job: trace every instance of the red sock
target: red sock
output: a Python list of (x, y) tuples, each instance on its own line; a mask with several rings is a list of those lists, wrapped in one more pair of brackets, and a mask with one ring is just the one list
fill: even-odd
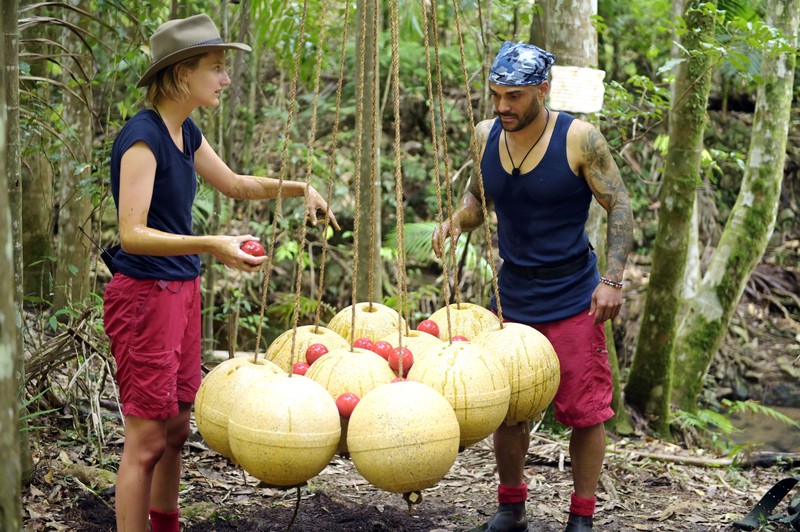
[(524, 483), (518, 486), (498, 485), (498, 503), (524, 503), (527, 498), (527, 484)]
[(179, 519), (179, 509), (169, 512), (165, 512), (151, 508), (149, 512), (152, 532), (180, 532)]
[(595, 509), (596, 501), (596, 497), (584, 498), (579, 497), (573, 492), (571, 496), (570, 513), (582, 516), (593, 516)]

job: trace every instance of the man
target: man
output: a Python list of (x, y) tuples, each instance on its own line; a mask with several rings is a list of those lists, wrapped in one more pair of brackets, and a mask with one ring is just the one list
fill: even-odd
[[(555, 418), (571, 428), (570, 453), (574, 486), (566, 530), (572, 532), (591, 530), (596, 490), (604, 459), (605, 437), (603, 422), (611, 418), (612, 381), (605, 343), (604, 322), (617, 316), (621, 306), (623, 273), (632, 240), (632, 216), (629, 197), (606, 142), (596, 128), (565, 113), (552, 112), (543, 105), (549, 88), (547, 76), (555, 55), (533, 45), (505, 42), (491, 68), (490, 87), (497, 118), (479, 123), (475, 128), (481, 148), (480, 166), (487, 202), (491, 201), (497, 215), (499, 252), (504, 262), (498, 281), (504, 319), (537, 327), (553, 344), (561, 364), (561, 383), (555, 398)], [(524, 481), (524, 466), (530, 439), (530, 424), (504, 424), (494, 433), (494, 448), (499, 479), (498, 494), (499, 509), (492, 519), (471, 532), (503, 532), (528, 530), (525, 509), (528, 488)], [(484, 223), (480, 183), (475, 175), (451, 220), (438, 225), (433, 236), (434, 251), (441, 257), (445, 238), (458, 238), (462, 231), (471, 231)], [(599, 275), (596, 258), (584, 230), (593, 196), (608, 213), (607, 264), (603, 277)]]

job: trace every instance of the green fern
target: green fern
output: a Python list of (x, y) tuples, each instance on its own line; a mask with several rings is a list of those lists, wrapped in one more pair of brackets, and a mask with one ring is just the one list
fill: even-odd
[[(434, 230), (437, 224), (436, 222), (404, 223), (405, 246), (407, 259), (422, 263), (429, 263), (433, 261), (434, 254), (432, 244), (432, 238)], [(397, 242), (397, 230), (393, 229), (387, 233), (384, 239), (384, 246), (396, 251), (398, 247)]]
[(738, 430), (725, 415), (708, 409), (701, 409), (694, 412), (680, 410), (674, 413), (674, 418), (677, 424), (681, 429), (692, 428), (705, 432), (719, 432), (726, 436), (737, 430)]
[[(277, 301), (269, 306), (269, 314), (279, 320), (284, 329), (288, 329), (293, 323), (296, 298), (299, 303), (298, 310), (298, 319), (301, 324), (306, 323), (314, 317), (317, 309), (317, 300), (306, 296), (300, 295), (298, 300), (295, 294), (291, 293), (282, 293), (277, 296)], [(322, 303), (322, 308), (325, 314), (333, 314), (333, 308), (326, 303)]]
[(745, 412), (768, 416), (793, 428), (800, 429), (800, 424), (782, 413), (768, 406), (763, 405), (755, 401), (750, 400), (746, 401), (733, 401), (723, 398), (722, 403), (726, 408), (729, 414), (735, 414)]

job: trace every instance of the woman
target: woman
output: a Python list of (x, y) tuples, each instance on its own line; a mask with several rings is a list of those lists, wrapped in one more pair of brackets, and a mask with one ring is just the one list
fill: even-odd
[[(225, 68), (225, 49), (252, 50), (245, 44), (223, 42), (213, 21), (205, 14), (163, 23), (150, 39), (155, 60), (137, 84), (145, 88), (153, 109), (141, 111), (127, 122), (115, 140), (111, 160), (112, 191), (118, 211), (121, 251), (113, 258), (117, 272), (105, 291), (105, 327), (115, 359), (125, 425), (125, 441), (116, 484), (117, 527), (120, 532), (139, 532), (148, 530), (148, 516), (153, 531), (179, 531), (178, 494), (181, 470), (181, 449), (189, 434), (190, 411), (200, 382), (200, 253), (210, 253), (228, 267), (254, 273), (267, 258), (249, 256), (239, 247), (254, 236), (193, 235), (191, 208), (197, 187), (195, 172), (224, 194), (236, 199), (264, 199), (278, 196), (279, 181), (236, 174), (220, 159), (189, 116), (196, 108), (219, 106), (221, 91), (231, 83)], [(316, 223), (316, 213), (324, 212), (337, 230), (339, 226), (320, 194), (309, 185), (307, 196), (311, 222)], [(304, 196), (306, 184), (285, 180), (280, 187), (282, 196)]]

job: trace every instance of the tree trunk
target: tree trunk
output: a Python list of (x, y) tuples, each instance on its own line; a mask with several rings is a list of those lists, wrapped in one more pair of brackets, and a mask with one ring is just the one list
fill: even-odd
[(24, 259), (24, 292), (26, 296), (33, 296), (48, 301), (51, 294), (50, 280), (53, 273), (52, 255), (53, 251), (52, 240), (53, 200), (53, 184), (54, 172), (47, 155), (51, 149), (50, 141), (43, 136), (38, 139), (39, 143), (25, 157), (21, 169), (23, 203), (26, 207), (22, 211), (22, 226), (24, 230), (22, 247)]
[[(91, 75), (92, 64), (90, 52), (73, 32), (65, 30), (64, 42), (71, 55), (63, 58), (65, 66), (65, 82), (72, 86), (79, 98), (67, 91), (63, 92), (64, 110), (64, 122), (73, 130), (66, 134), (60, 169), (59, 187), (59, 201), (60, 209), (58, 217), (56, 280), (54, 300), (54, 311), (84, 300), (89, 290), (89, 275), (88, 258), (92, 250), (89, 243), (78, 229), (89, 221), (92, 209), (91, 192), (87, 184), (91, 178), (93, 127), (91, 109), (92, 95), (89, 80), (82, 77)], [(76, 14), (73, 10), (65, 9), (63, 17), (80, 27), (88, 27), (91, 21)], [(89, 0), (70, 0), (70, 3), (88, 12), (92, 11)]]
[[(377, 113), (378, 97), (380, 93), (377, 57), (377, 41), (375, 37), (380, 25), (376, 20), (377, 6), (375, 0), (359, 0), (358, 9), (357, 58), (364, 57), (363, 69), (359, 73), (359, 81), (363, 89), (363, 118), (360, 141), (362, 148), (360, 189), (356, 192), (360, 198), (360, 209), (358, 213), (358, 231), (359, 237), (356, 250), (358, 254), (358, 276), (354, 280), (357, 301), (369, 301), (382, 302), (382, 266), (380, 257), (381, 237), (381, 188), (379, 140), (380, 118)], [(361, 16), (366, 17), (363, 33), (363, 52), (361, 47), (362, 37)]]
[(658, 432), (664, 435), (668, 434), (672, 361), (671, 354), (675, 338), (678, 312), (680, 308), (696, 188), (700, 180), (699, 174), (711, 73), (709, 54), (703, 53), (701, 44), (711, 40), (715, 28), (715, 17), (704, 8), (707, 2), (691, 1), (687, 6), (685, 17), (687, 28), (682, 45), (691, 54), (681, 65), (675, 87), (676, 98), (673, 102), (670, 118), (669, 148), (660, 196), (661, 209), (654, 247), (653, 262), (641, 328), (626, 390), (626, 399), (649, 418)]
[(562, 66), (575, 66), (593, 68), (597, 66), (598, 49), (597, 44), (597, 35), (592, 22), (592, 16), (597, 14), (597, 0), (548, 0), (542, 3), (544, 22), (544, 48), (556, 55), (556, 64)]
[[(5, 77), (5, 86), (6, 96), (4, 100), (7, 104), (6, 170), (11, 218), (13, 255), (15, 318), (16, 331), (15, 372), (18, 385), (17, 397), (25, 397), (25, 369), (22, 332), (24, 325), (24, 273), (23, 260), (22, 189), (20, 154), (19, 101), (19, 40), (17, 25), (19, 9), (19, 2), (14, 0), (3, 5), (9, 17), (4, 19)], [(22, 483), (27, 484), (33, 476), (33, 463), (27, 430), (19, 434), (19, 455)], [(21, 421), (18, 425), (20, 429), (26, 428), (26, 423)]]
[[(21, 313), (20, 302), (15, 305), (15, 294), (19, 294), (20, 282), (15, 289), (15, 275), (0, 276), (0, 456), (4, 457), (0, 466), (0, 529), (12, 532), (20, 530), (22, 525), (20, 445), (17, 415), (17, 399), (19, 377), (23, 372), (20, 327)], [(5, 83), (0, 83), (0, 175), (8, 175), (10, 179), (17, 178), (17, 184), (9, 183), (9, 189), (13, 195), (19, 189), (18, 108), (18, 34), (17, 30), (18, 4), (16, 0), (5, 0), (0, 7), (0, 24), (3, 30), (3, 43), (0, 49), (0, 63), (3, 69)], [(16, 231), (12, 229), (12, 217), (7, 189), (0, 187), (0, 271), (7, 272), (16, 271), (21, 254), (15, 253), (21, 240), (16, 239)], [(17, 143), (16, 148), (8, 142), (13, 137)]]
[[(764, 82), (759, 85), (748, 160), (740, 191), (708, 270), (695, 297), (688, 302), (688, 310), (680, 325), (675, 343), (674, 356), (676, 363), (674, 370), (673, 400), (686, 410), (693, 410), (697, 407), (696, 398), (702, 390), (703, 378), (726, 333), (731, 318), (751, 273), (764, 253), (775, 224), (784, 169), (792, 100), (796, 56), (790, 53), (776, 54), (763, 53), (761, 74)], [(766, 23), (781, 30), (793, 49), (797, 48), (800, 0), (768, 0)]]
[[(44, 128), (39, 127), (37, 133), (21, 151), (22, 204), (26, 207), (22, 210), (24, 278), (24, 295), (50, 300), (52, 293), (51, 279), (54, 273), (53, 248), (53, 210), (54, 206), (53, 183), (54, 177), (53, 164), (48, 156), (51, 152), (52, 146), (51, 136), (46, 133)], [(35, 92), (34, 98), (39, 98), (43, 101), (50, 101), (54, 94), (47, 83), (28, 87), (28, 91)], [(35, 77), (47, 78), (47, 61), (31, 61), (30, 74)], [(36, 33), (35, 38), (52, 38), (49, 25), (39, 25), (27, 31)], [(30, 42), (26, 44), (26, 51), (46, 55), (49, 51), (46, 45)], [(40, 116), (39, 120), (46, 120), (45, 116)], [(22, 107), (27, 104), (23, 100)]]

